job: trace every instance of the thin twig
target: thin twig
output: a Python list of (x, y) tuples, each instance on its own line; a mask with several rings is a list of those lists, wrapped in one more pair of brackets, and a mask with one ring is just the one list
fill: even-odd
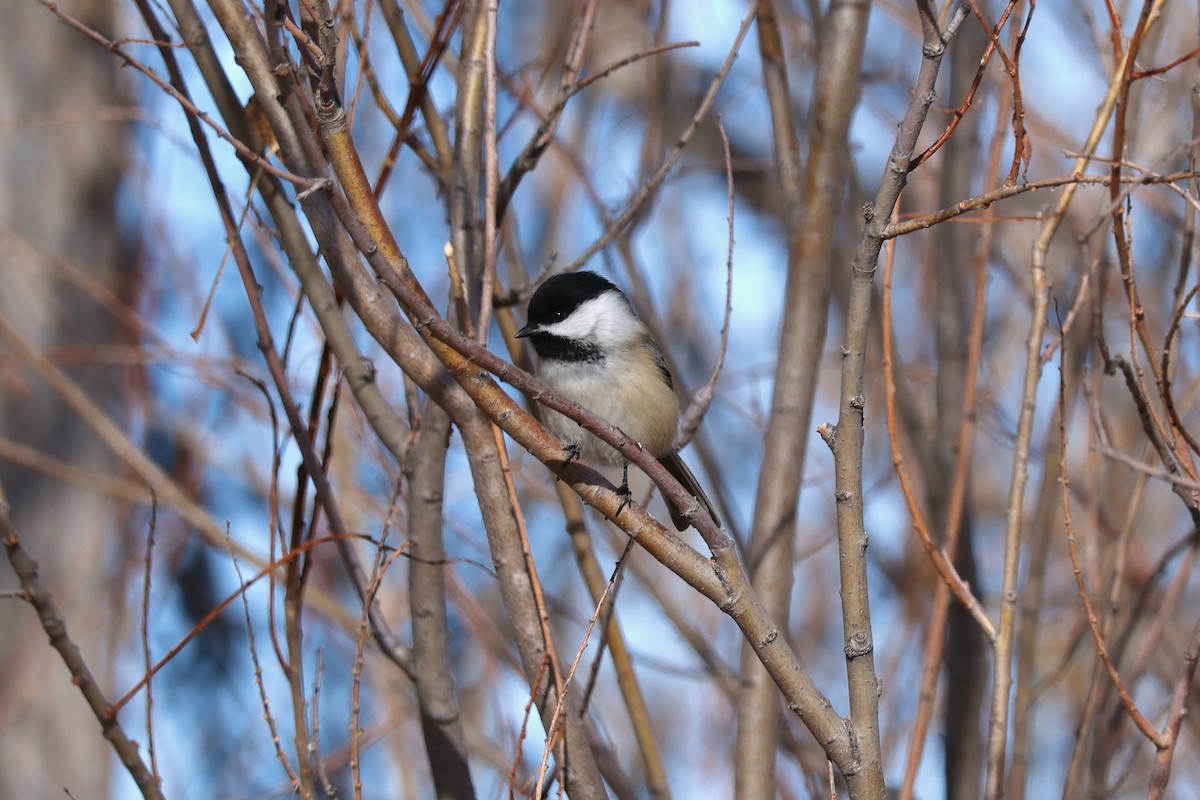
[(1120, 463), (1139, 473), (1184, 489), (1200, 492), (1200, 482), (1193, 481), (1163, 469), (1150, 466), (1142, 461), (1119, 451), (1110, 446), (1100, 445), (1093, 445), (1092, 448), (1095, 452)]
[(384, 576), (396, 557), (408, 552), (407, 542), (396, 548), (389, 554), (386, 542), (389, 528), (385, 525), (376, 551), (371, 574), (366, 589), (366, 595), (363, 599), (359, 630), (355, 640), (355, 653), (352, 671), (350, 735), (349, 750), (349, 763), (355, 800), (361, 800), (363, 787), (361, 768), (361, 745), (362, 731), (360, 723), (360, 703), (361, 678), (365, 655), (364, 649), (367, 636), (370, 629), (370, 610), (373, 606)]
[(605, 601), (615, 582), (617, 573), (618, 563), (604, 590), (589, 620), (579, 647), (559, 693), (549, 729), (546, 736), (547, 745), (543, 750), (541, 761), (537, 775), (537, 782), (534, 797), (542, 797), (545, 778), (547, 771), (547, 761), (563, 714), (566, 708), (566, 699), (578, 667), (586, 650), (590, 636), (602, 612)]
[(1187, 711), (1200, 655), (1200, 620), (1194, 627), (1181, 664), (1179, 676), (1173, 689), (1166, 727), (1164, 733), (1165, 742), (1160, 746), (1151, 775), (1150, 788), (1146, 800), (1161, 800), (1164, 796), (1170, 778), (1172, 761), (1175, 751), (1181, 726)]
[(894, 340), (892, 313), (892, 279), (894, 260), (894, 239), (887, 243), (884, 264), (882, 300), (883, 358), (885, 389), (885, 414), (887, 421), (888, 438), (893, 464), (914, 528), (922, 542), (935, 568), (946, 585), (978, 624), (986, 637), (993, 643), (997, 637), (995, 626), (970, 588), (959, 574), (945, 548), (934, 541), (910, 481), (901, 448), (895, 400), (896, 390)]
[[(568, 84), (566, 69), (560, 88), (559, 96), (547, 112), (543, 115), (538, 127), (521, 153), (517, 156), (500, 185), (497, 198), (497, 219), (502, 220), (522, 179), (532, 171), (555, 138), (557, 126), (569, 101), (594, 83), (607, 77), (617, 71), (643, 59), (681, 48), (700, 46), (697, 40), (665, 44), (625, 57), (607, 65), (581, 80), (574, 80)], [(577, 50), (583, 33), (573, 34), (573, 50)], [(496, 304), (502, 304), (505, 298), (499, 297)], [(596, 3), (591, 0), (590, 6)]]
[(1012, 679), (1013, 638), (1022, 527), (1022, 512), (1029, 467), (1037, 387), (1042, 368), (1041, 353), (1050, 289), (1044, 266), (1035, 258), (1031, 268), (1033, 303), (1026, 345), (1026, 361), (1006, 511), (1003, 570), (1000, 595), (1001, 599), (1000, 620), (994, 645), (995, 661), (988, 739), (988, 764), (986, 796), (989, 800), (1000, 800), (1004, 789), (1004, 769)]
[(620, 234), (636, 217), (645, 203), (657, 190), (707, 116), (739, 52), (746, 35), (755, 18), (757, 4), (751, 4), (749, 11), (742, 21), (724, 61), (711, 82), (708, 89), (685, 129), (677, 139), (673, 148), (655, 172), (626, 203), (624, 209), (611, 222), (599, 238), (590, 245), (562, 271), (569, 272), (579, 269)]
[(1180, 65), (1200, 55), (1200, 48), (1196, 48), (1191, 51), (1175, 59), (1160, 67), (1133, 71), (1130, 76), (1131, 80), (1138, 80), (1163, 74)]
[[(963, 527), (975, 426), (979, 378), (987, 316), (987, 276), (994, 225), (994, 211), (985, 208), (982, 228), (975, 249), (974, 296), (959, 422), (953, 480), (946, 512), (943, 538), (947, 559), (954, 564)], [(923, 755), (927, 729), (933, 715), (946, 641), (946, 627), (949, 621), (950, 585), (944, 582), (938, 584), (928, 627), (916, 716), (909, 734), (904, 781), (900, 791), (900, 800), (912, 800), (917, 775)], [(1004, 140), (1000, 119), (1005, 113), (1007, 97), (1001, 95), (997, 122), (991, 139), (985, 182), (995, 183)], [(893, 258), (893, 251), (889, 248), (888, 257)]]
[(329, 776), (320, 746), (320, 707), (319, 702), (324, 671), (323, 654), (323, 648), (318, 646), (316, 652), (315, 674), (310, 704), (311, 713), (309, 723), (311, 731), (308, 757), (312, 763), (314, 771), (321, 782), (321, 786), (327, 798), (336, 798), (337, 792)]
[(146, 800), (164, 800), (159, 783), (138, 754), (137, 744), (127, 737), (113, 710), (78, 648), (68, 632), (66, 623), (50, 593), (41, 580), (36, 563), (24, 548), (10, 518), (10, 508), (2, 485), (0, 485), (0, 539), (27, 600), (36, 610), (41, 626), (49, 638), (51, 646), (57, 651), (102, 729), (103, 737), (107, 739)]
[[(248, 640), (248, 648), (254, 670), (254, 678), (262, 710), (262, 717), (268, 728), (274, 752), (289, 781), (291, 790), (307, 800), (316, 800), (312, 786), (303, 782), (292, 766), (289, 758), (281, 746), (281, 737), (273, 714), (263, 678), (263, 671), (258, 656), (255, 640), (254, 627), (245, 590), (248, 586), (244, 580), (235, 550), (232, 546), (232, 536), (227, 534), (230, 545), (229, 554), (241, 589), (234, 594), (241, 599)], [(303, 763), (307, 756), (305, 752), (298, 752), (296, 757)], [(148, 688), (152, 673), (148, 668), (146, 682)]]
[[(1067, 438), (1065, 420), (1065, 401), (1066, 393), (1064, 372), (1060, 366), (1059, 395), (1059, 434), (1060, 444), (1059, 461), (1061, 496), (1063, 507), (1063, 518), (1069, 551), (1077, 588), (1099, 657), (1108, 673), (1118, 694), (1130, 717), (1141, 732), (1159, 748), (1165, 746), (1163, 735), (1146, 719), (1137, 706), (1121, 679), (1109, 655), (1108, 649), (1084, 582), (1079, 560), (1074, 527), (1071, 518), (1070, 480), (1066, 464)], [(1062, 355), (1065, 360), (1066, 344), (1064, 337)]]
[[(157, 496), (151, 491), (151, 510), (147, 530), (143, 578), (142, 609), (140, 631), (144, 668), (148, 672), (151, 665), (151, 657), (149, 641), (149, 614), (152, 579), (153, 550), (157, 525)], [(146, 682), (145, 721), (147, 736), (146, 748), (150, 758), (151, 771), (156, 782), (161, 783), (161, 776), (159, 771), (155, 744), (152, 709), (153, 701), (151, 682)]]
[(376, 196), (381, 197), (393, 169), (400, 146), (406, 139), (417, 107), (421, 108), (437, 152), (440, 166), (439, 174), (444, 182), (450, 166), (449, 142), (444, 125), (428, 92), (429, 84), (459, 24), (465, 3), (461, 0), (449, 0), (437, 18), (435, 30), (424, 56), (416, 63), (414, 46), (400, 15), (389, 13), (390, 3), (382, 3), (386, 20), (397, 44), (397, 49), (408, 73), (409, 93), (404, 110), (395, 126), (396, 132), (374, 185)]
[[(908, 168), (910, 173), (924, 163), (947, 142), (972, 105), (992, 54), (997, 49), (1002, 49), (997, 38), (1019, 0), (1009, 0), (994, 28), (990, 29), (988, 43), (982, 55), (973, 81), (961, 103), (955, 110), (945, 128), (938, 138), (919, 155), (910, 161)], [(977, 17), (984, 28), (988, 31), (988, 27), (977, 10)]]
[[(1022, 194), (1048, 188), (1088, 185), (1108, 186), (1113, 180), (1112, 176), (1088, 175), (1077, 172), (1070, 175), (1035, 181), (1027, 181), (1015, 184), (1002, 186), (933, 213), (889, 225), (883, 233), (884, 238), (892, 238), (930, 227), (946, 220), (954, 218), (969, 212), (986, 208), (998, 201)], [(1122, 176), (1119, 182), (1134, 185), (1168, 184), (1192, 179), (1197, 175), (1194, 171), (1182, 171), (1164, 175)], [(1076, 169), (1081, 169), (1080, 163), (1086, 159), (1081, 156), (1076, 165)]]
[(694, 394), (683, 417), (676, 443), (676, 448), (682, 448), (692, 440), (715, 396), (715, 386), (722, 370), (727, 352), (732, 310), (734, 233), (734, 183), (729, 140), (719, 113), (716, 120), (723, 147), (727, 192), (727, 207), (728, 237), (726, 271), (726, 291), (723, 322), (720, 334), (720, 343), (717, 358), (706, 381)]
[[(198, 635), (204, 630), (235, 600), (251, 586), (273, 571), (316, 547), (333, 542), (336, 536), (328, 536), (310, 539), (300, 549), (283, 554), (277, 561), (273, 561), (263, 566), (252, 578), (226, 597), (212, 609), (183, 636), (178, 643), (171, 648), (123, 695), (105, 710), (108, 715), (114, 717), (145, 685), (155, 675), (172, 660)], [(239, 558), (243, 558), (244, 548), (231, 541), (229, 545)], [(366, 535), (349, 534), (346, 538), (375, 541)]]
[[(668, 800), (671, 796), (667, 771), (664, 765), (662, 752), (654, 732), (653, 719), (633, 665), (633, 657), (625, 638), (616, 611), (616, 588), (601, 627), (603, 634), (583, 698), (584, 710), (588, 706), (606, 648), (609, 653), (619, 689), (629, 715), (644, 767), (647, 791), (654, 800)], [(584, 522), (582, 504), (571, 490), (559, 482), (556, 491), (564, 510), (567, 530), (579, 569), (594, 604), (598, 606), (606, 588), (606, 582), (593, 549), (593, 539)], [(619, 577), (634, 542), (633, 538), (627, 538), (616, 568)]]

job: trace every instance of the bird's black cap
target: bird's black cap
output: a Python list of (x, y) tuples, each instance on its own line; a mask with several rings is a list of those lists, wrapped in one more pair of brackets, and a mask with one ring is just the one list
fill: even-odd
[(571, 273), (559, 273), (545, 280), (538, 288), (529, 302), (527, 313), (527, 325), (518, 335), (530, 335), (540, 325), (550, 324), (566, 318), (580, 305), (609, 291), (620, 291), (613, 283), (590, 270)]

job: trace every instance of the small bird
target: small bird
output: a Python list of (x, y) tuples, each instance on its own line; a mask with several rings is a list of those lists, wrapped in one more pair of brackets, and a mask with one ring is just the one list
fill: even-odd
[[(543, 382), (610, 422), (658, 459), (668, 471), (705, 506), (719, 528), (721, 523), (716, 510), (674, 448), (681, 413), (661, 347), (646, 325), (637, 317), (627, 297), (614, 284), (592, 271), (555, 274), (540, 285), (528, 304), (527, 323), (515, 336), (529, 338), (539, 358), (538, 375)], [(565, 443), (571, 458), (582, 456), (588, 462), (624, 466), (624, 478), (620, 493), (628, 497), (628, 462), (618, 451), (555, 410), (543, 408), (544, 425)], [(674, 526), (681, 531), (690, 526), (679, 508), (667, 501)]]

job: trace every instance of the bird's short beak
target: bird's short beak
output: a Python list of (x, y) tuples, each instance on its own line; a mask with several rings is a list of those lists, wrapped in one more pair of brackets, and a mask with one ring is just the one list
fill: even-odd
[(526, 338), (537, 332), (537, 327), (531, 323), (524, 326), (515, 334), (516, 338)]

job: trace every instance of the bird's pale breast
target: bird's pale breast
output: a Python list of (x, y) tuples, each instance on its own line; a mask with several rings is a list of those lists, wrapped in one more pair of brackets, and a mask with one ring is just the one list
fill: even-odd
[[(636, 349), (609, 355), (603, 367), (593, 362), (543, 361), (539, 375), (546, 383), (613, 424), (655, 456), (662, 456), (672, 451), (678, 423), (678, 402), (671, 388), (658, 378), (658, 370), (647, 350)], [(616, 451), (557, 412), (545, 408), (545, 425), (567, 444), (579, 444), (584, 460), (602, 463), (619, 463), (623, 460)], [(598, 377), (601, 372), (623, 376), (621, 381), (604, 381)], [(633, 375), (645, 375), (645, 379), (629, 380)]]

